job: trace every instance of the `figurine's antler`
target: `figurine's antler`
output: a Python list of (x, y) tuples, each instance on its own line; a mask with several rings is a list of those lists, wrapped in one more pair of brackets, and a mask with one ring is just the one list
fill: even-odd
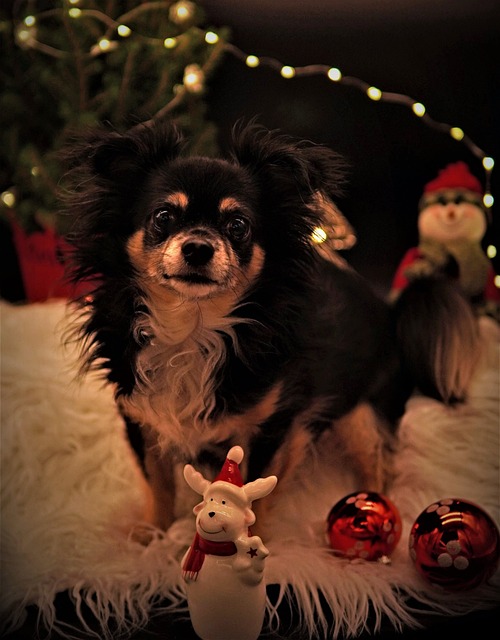
[(211, 484), (209, 480), (205, 479), (203, 475), (199, 472), (195, 470), (193, 466), (189, 464), (186, 464), (183, 471), (184, 477), (187, 483), (194, 491), (203, 496), (206, 490)]
[(273, 475), (265, 478), (260, 478), (246, 484), (243, 489), (250, 503), (257, 499), (264, 497), (273, 491), (277, 483), (277, 477)]

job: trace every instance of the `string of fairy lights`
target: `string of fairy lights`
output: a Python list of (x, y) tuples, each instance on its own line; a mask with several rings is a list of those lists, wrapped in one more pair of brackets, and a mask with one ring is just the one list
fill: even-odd
[[(492, 207), (494, 200), (491, 190), (491, 176), (495, 160), (486, 154), (460, 127), (433, 120), (423, 103), (403, 94), (384, 91), (358, 78), (346, 75), (338, 68), (324, 64), (314, 64), (303, 66), (291, 66), (273, 58), (247, 53), (227, 41), (214, 29), (205, 30), (195, 27), (202, 34), (205, 42), (238, 59), (248, 68), (255, 70), (264, 67), (271, 69), (287, 80), (309, 76), (324, 76), (329, 82), (356, 88), (373, 102), (400, 104), (426, 125), (462, 144), (480, 161), (485, 173), (485, 190), (482, 203), (487, 211)], [(165, 0), (141, 3), (134, 9), (115, 19), (96, 9), (85, 9), (83, 0), (63, 0), (63, 8), (49, 10), (36, 15), (32, 13), (23, 17), (15, 25), (16, 44), (24, 48), (32, 48), (53, 57), (66, 56), (68, 52), (61, 51), (37, 39), (37, 26), (44, 17), (56, 11), (66, 11), (68, 16), (75, 20), (85, 17), (91, 17), (105, 25), (105, 31), (90, 48), (90, 56), (102, 55), (119, 47), (122, 40), (133, 37), (145, 39), (154, 46), (163, 47), (170, 55), (175, 55), (175, 51), (187, 34), (183, 33), (176, 37), (156, 38), (140, 34), (133, 27), (133, 20), (136, 13), (158, 5), (168, 8), (170, 21), (179, 26), (191, 20), (196, 10), (196, 4), (187, 0), (181, 0), (172, 3)], [(153, 117), (160, 118), (175, 110), (188, 94), (202, 93), (205, 88), (207, 68), (213, 61), (209, 59), (205, 65), (194, 63), (186, 65), (182, 81), (174, 87), (174, 96)], [(4, 205), (14, 207), (15, 195), (7, 190), (0, 197)], [(351, 246), (354, 242), (352, 234), (347, 234), (342, 241), (337, 238), (337, 248), (342, 248), (339, 243)], [(490, 258), (497, 254), (494, 247), (488, 247)], [(315, 242), (324, 242), (323, 233), (318, 233)]]

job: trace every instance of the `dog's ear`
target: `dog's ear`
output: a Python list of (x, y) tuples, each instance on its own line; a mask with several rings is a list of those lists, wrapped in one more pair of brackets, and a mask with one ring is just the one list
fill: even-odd
[(165, 122), (156, 123), (141, 123), (123, 133), (108, 130), (102, 127), (91, 130), (80, 136), (73, 139), (62, 152), (64, 160), (71, 171), (77, 171), (80, 166), (86, 166), (91, 175), (112, 181), (126, 182), (133, 177), (136, 183), (141, 173), (177, 156), (182, 148), (183, 144), (183, 138), (177, 127), (171, 123)]
[[(140, 124), (123, 133), (110, 130), (103, 126), (91, 129), (70, 138), (60, 153), (60, 159), (67, 170), (59, 185), (59, 198), (62, 216), (67, 219), (67, 240), (73, 245), (85, 246), (87, 253), (93, 247), (92, 242), (108, 243), (107, 252), (112, 255), (111, 247), (116, 233), (125, 233), (132, 223), (131, 206), (148, 174), (177, 156), (180, 152), (183, 142), (180, 132), (174, 125), (168, 122)], [(105, 265), (101, 264), (99, 269), (104, 270)]]
[(282, 183), (285, 188), (289, 189), (291, 179), (301, 194), (306, 200), (319, 192), (331, 199), (342, 195), (346, 179), (347, 164), (341, 156), (328, 147), (301, 140), (297, 140), (278, 131), (268, 130), (252, 121), (248, 124), (238, 123), (232, 130), (232, 157), (239, 164), (247, 168), (254, 176), (277, 187)]
[[(237, 125), (233, 130), (232, 159), (249, 172), (272, 216), (268, 218), (270, 225), (275, 225), (274, 246), (277, 246), (277, 238), (281, 238), (289, 248), (297, 241), (297, 251), (306, 246), (315, 246), (327, 259), (338, 262), (337, 249), (350, 247), (355, 241), (354, 231), (339, 211), (335, 203), (343, 195), (347, 177), (347, 163), (342, 157), (330, 148), (307, 141), (300, 141), (276, 131), (269, 131), (252, 121), (247, 125)], [(294, 229), (289, 233), (285, 232), (292, 223)]]
[(136, 142), (133, 138), (115, 133), (110, 133), (90, 149), (88, 159), (94, 173), (106, 179), (125, 181), (132, 178), (133, 174), (142, 169)]

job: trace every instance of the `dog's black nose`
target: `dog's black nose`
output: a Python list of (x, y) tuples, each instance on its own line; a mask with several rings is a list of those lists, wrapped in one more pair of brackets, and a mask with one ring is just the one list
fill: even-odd
[(211, 517), (211, 518), (215, 516), (215, 512), (213, 511), (208, 513), (209, 517)]
[(206, 265), (211, 259), (214, 253), (213, 245), (203, 240), (188, 240), (182, 246), (182, 253), (187, 264), (194, 267), (198, 267)]

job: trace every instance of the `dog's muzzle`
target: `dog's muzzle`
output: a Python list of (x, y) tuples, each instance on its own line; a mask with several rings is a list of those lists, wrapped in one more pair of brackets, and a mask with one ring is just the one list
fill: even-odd
[(189, 232), (184, 232), (170, 239), (163, 255), (163, 271), (162, 276), (172, 287), (185, 295), (197, 297), (211, 295), (217, 290), (226, 288), (230, 279), (232, 261), (227, 248), (221, 238), (207, 230), (197, 230)]

